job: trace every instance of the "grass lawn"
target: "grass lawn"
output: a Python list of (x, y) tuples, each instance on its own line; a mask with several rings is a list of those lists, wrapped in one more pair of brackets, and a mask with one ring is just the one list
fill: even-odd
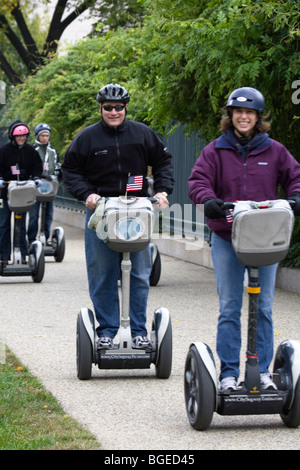
[(64, 411), (54, 397), (47, 391), (43, 387), (39, 380), (34, 377), (18, 360), (10, 351), (6, 350), (4, 363), (0, 364), (0, 450), (99, 450), (101, 446), (93, 435), (68, 415)]

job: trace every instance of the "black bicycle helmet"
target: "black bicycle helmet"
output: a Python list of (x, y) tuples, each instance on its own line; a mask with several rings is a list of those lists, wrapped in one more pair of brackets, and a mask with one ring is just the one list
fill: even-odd
[(226, 108), (235, 107), (242, 107), (256, 110), (259, 113), (263, 113), (265, 105), (264, 97), (261, 92), (253, 88), (249, 87), (243, 87), (235, 90), (231, 93), (227, 101)]
[(99, 103), (102, 103), (106, 101), (121, 101), (125, 104), (129, 103), (130, 97), (126, 89), (122, 86), (118, 84), (113, 84), (111, 83), (101, 88), (98, 93), (96, 98)]

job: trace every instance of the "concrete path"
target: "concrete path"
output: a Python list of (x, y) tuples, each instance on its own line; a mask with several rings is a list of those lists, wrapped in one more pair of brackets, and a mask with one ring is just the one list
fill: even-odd
[[(167, 380), (156, 379), (154, 367), (147, 370), (101, 370), (94, 366), (91, 381), (78, 381), (76, 374), (76, 319), (80, 307), (92, 307), (88, 294), (84, 255), (83, 230), (59, 223), (64, 226), (66, 238), (66, 254), (63, 263), (57, 263), (47, 256), (45, 276), (42, 283), (36, 285), (30, 277), (8, 278), (0, 277), (0, 309), (1, 313), (0, 338), (58, 399), (65, 411), (93, 432), (105, 450), (160, 450), (275, 449), (300, 449), (300, 428), (295, 430), (286, 428), (278, 415), (223, 417), (215, 414), (210, 428), (204, 432), (197, 432), (190, 425), (187, 419), (184, 402), (183, 382), (184, 362), (191, 341), (205, 341), (215, 352), (215, 342), (218, 307), (214, 274), (211, 269), (166, 256), (162, 256), (162, 271), (159, 285), (151, 288), (148, 306), (150, 331), (154, 310), (161, 305), (167, 307), (171, 313), (173, 332), (173, 365), (171, 377)], [(276, 289), (274, 310), (274, 332), (275, 348), (286, 338), (300, 339), (299, 313), (300, 295)], [(245, 347), (245, 332), (247, 324), (247, 301), (245, 296), (243, 319), (243, 347)]]

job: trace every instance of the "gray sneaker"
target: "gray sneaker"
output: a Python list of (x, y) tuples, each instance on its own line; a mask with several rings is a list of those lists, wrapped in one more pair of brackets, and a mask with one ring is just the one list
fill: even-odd
[(152, 346), (151, 343), (147, 337), (148, 336), (137, 336), (132, 339), (132, 348), (135, 349), (139, 349), (148, 350), (146, 351), (152, 350)]
[(105, 336), (102, 336), (98, 339), (97, 344), (97, 349), (108, 349), (108, 350), (112, 349), (116, 349), (117, 347), (118, 346), (113, 343), (113, 339), (110, 337)]

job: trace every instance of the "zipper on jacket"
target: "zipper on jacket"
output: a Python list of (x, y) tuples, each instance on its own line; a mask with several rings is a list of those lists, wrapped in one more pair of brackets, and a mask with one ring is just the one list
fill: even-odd
[(116, 146), (118, 162), (118, 170), (120, 175), (119, 186), (119, 194), (121, 194), (122, 190), (122, 181), (121, 164), (121, 157), (119, 145), (118, 138), (118, 132), (116, 127), (115, 130), (115, 136)]

